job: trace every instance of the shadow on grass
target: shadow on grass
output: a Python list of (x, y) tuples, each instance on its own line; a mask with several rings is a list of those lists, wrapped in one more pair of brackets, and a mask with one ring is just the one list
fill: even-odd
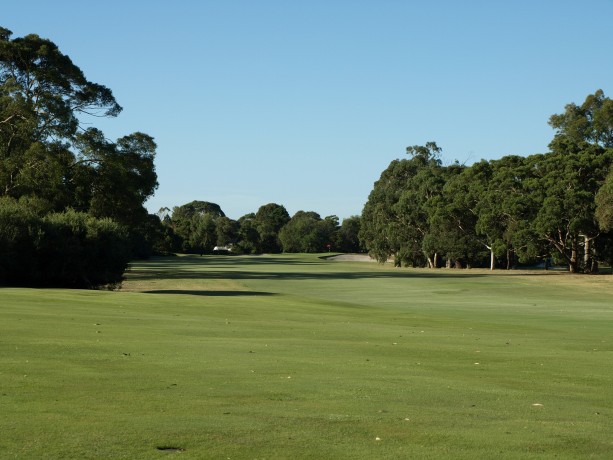
[[(444, 278), (448, 277), (477, 278), (487, 277), (494, 274), (481, 271), (463, 270), (392, 269), (372, 268), (371, 263), (345, 262), (349, 264), (356, 264), (352, 270), (343, 270), (336, 262), (332, 263), (321, 259), (307, 260), (297, 257), (273, 256), (193, 256), (169, 257), (153, 259), (130, 270), (128, 276), (132, 280), (167, 279), (222, 279), (245, 280), (345, 280), (388, 279), (410, 278), (416, 279)], [(226, 294), (221, 293), (216, 295), (250, 295), (244, 291), (230, 291)], [(204, 295), (212, 296), (214, 291), (185, 291), (184, 293), (200, 292)], [(514, 273), (504, 271), (504, 276), (526, 275), (520, 271)], [(549, 272), (531, 273), (530, 276), (548, 276)], [(257, 293), (251, 295), (269, 295), (269, 293)], [(174, 291), (163, 291), (167, 293), (179, 293)]]
[(256, 296), (267, 296), (278, 295), (270, 292), (256, 291), (229, 291), (212, 290), (214, 291), (206, 290), (148, 290), (143, 293), (154, 294), (190, 295), (205, 296), (209, 296), (213, 297), (217, 296), (221, 297)]

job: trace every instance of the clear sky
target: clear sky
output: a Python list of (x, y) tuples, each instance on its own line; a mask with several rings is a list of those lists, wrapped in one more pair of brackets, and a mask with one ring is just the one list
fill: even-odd
[(75, 0), (3, 2), (0, 25), (13, 31), (13, 37), (34, 33), (54, 41), (84, 72), (88, 79), (109, 87), (125, 110), (115, 120), (92, 120), (111, 140), (139, 130), (153, 136), (158, 144), (156, 165), (160, 187), (146, 205), (151, 212), (197, 200), (215, 202), (235, 220), (269, 202), (283, 204), (291, 214), (302, 209), (343, 218), (360, 213), (374, 182), (393, 159), (405, 157), (405, 147), (435, 141), (443, 150), (443, 161), (470, 164), (479, 160), (546, 152), (554, 133), (547, 123), (550, 115), (562, 112), (568, 102), (580, 103), (598, 88), (613, 98), (613, 0), (447, 0), (312, 0), (299, 2), (288, 0), (106, 0), (102, 2)]

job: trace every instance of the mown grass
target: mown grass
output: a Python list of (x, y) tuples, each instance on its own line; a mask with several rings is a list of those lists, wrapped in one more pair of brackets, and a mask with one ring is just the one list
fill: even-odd
[(527, 275), (517, 272), (407, 270), (367, 263), (325, 261), (313, 256), (282, 256), (267, 257), (175, 257), (135, 263), (121, 292), (15, 289), (0, 289), (0, 458), (366, 458), (611, 458), (613, 454), (613, 364), (613, 278), (538, 272)]

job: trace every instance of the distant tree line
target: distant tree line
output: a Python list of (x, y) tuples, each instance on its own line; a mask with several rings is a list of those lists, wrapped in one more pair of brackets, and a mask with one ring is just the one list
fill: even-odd
[(178, 252), (204, 254), (228, 250), (234, 254), (287, 253), (305, 252), (316, 253), (329, 251), (346, 252), (357, 252), (361, 249), (358, 237), (360, 225), (360, 216), (354, 216), (344, 219), (340, 224), (337, 216), (329, 216), (322, 218), (318, 213), (311, 211), (299, 211), (291, 217), (283, 205), (272, 203), (261, 206), (256, 213), (249, 213), (236, 220), (227, 217), (218, 204), (205, 201), (194, 201), (171, 209), (163, 208), (157, 213), (162, 223), (163, 233), (155, 248), (159, 252)]
[(565, 264), (571, 272), (597, 273), (599, 262), (613, 263), (613, 102), (599, 90), (587, 97), (582, 105), (568, 104), (563, 113), (551, 116), (549, 123), (555, 131), (549, 153), (526, 156), (508, 156), (492, 161), (483, 160), (470, 166), (455, 164), (443, 166), (440, 159), (440, 149), (434, 142), (406, 148), (410, 158), (392, 161), (376, 183), (363, 210), (360, 239), (371, 255), (382, 262), (392, 258), (396, 265), (510, 268), (518, 264), (554, 263)]

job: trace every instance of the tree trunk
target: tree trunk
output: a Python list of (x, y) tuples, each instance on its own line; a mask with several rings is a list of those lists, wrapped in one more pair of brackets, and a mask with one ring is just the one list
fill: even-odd
[(586, 236), (584, 236), (584, 247), (583, 268), (585, 273), (591, 273), (592, 266), (591, 259), (591, 239)]
[(597, 274), (599, 271), (598, 257), (597, 250), (597, 246), (592, 243), (596, 237), (592, 237), (584, 236), (584, 272), (591, 274)]
[(490, 248), (490, 270), (495, 270), (495, 256), (493, 248)]
[(434, 257), (434, 262), (433, 260), (434, 268), (438, 268), (439, 266), (439, 256), (437, 252), (435, 252)]
[(577, 240), (575, 237), (572, 242), (571, 251), (571, 255), (569, 261), (569, 270), (572, 274), (577, 272), (578, 264), (577, 253), (578, 255), (577, 244)]

